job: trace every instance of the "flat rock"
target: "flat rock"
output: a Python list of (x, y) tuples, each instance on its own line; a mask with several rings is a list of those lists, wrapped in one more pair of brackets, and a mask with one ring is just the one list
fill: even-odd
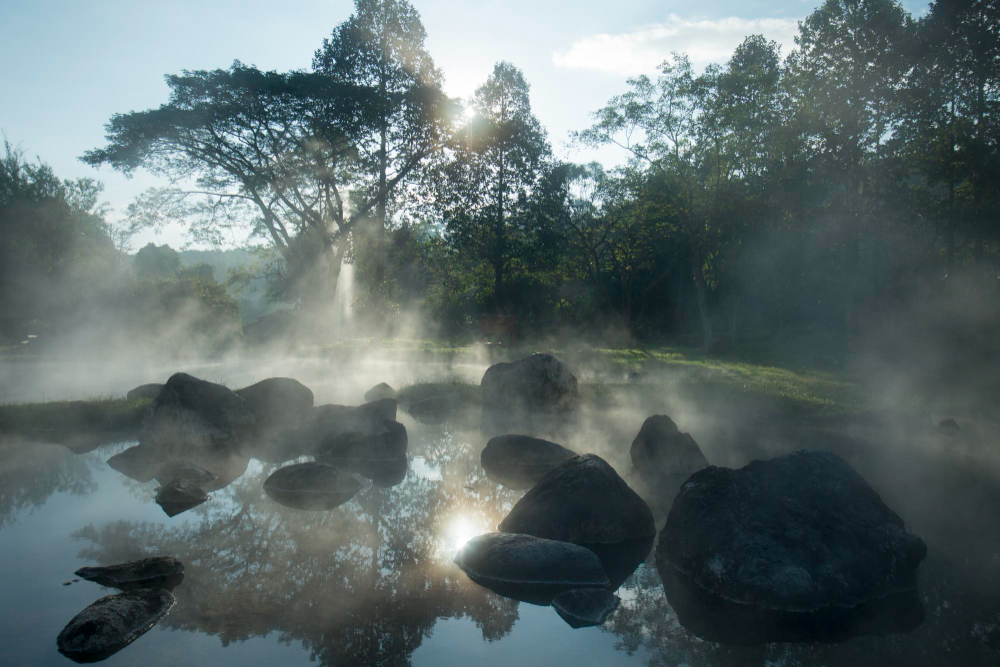
[(158, 396), (164, 385), (161, 383), (149, 383), (135, 387), (127, 392), (126, 397), (126, 401), (153, 400)]
[(554, 442), (525, 435), (508, 434), (491, 438), (481, 453), (481, 463), (488, 476), (511, 488), (529, 488), (537, 482), (545, 475), (564, 461), (576, 455), (576, 453)]
[(751, 608), (803, 612), (821, 612), (832, 607), (847, 608), (916, 587), (916, 571), (927, 550), (922, 540), (906, 530), (903, 520), (884, 504), (880, 497), (845, 461), (830, 452), (802, 450), (769, 460), (752, 462), (740, 470), (711, 466), (694, 474), (681, 488), (659, 537), (656, 555), (658, 568), (673, 568), (693, 584), (716, 597)]
[(455, 557), (455, 563), (475, 581), (492, 588), (497, 585), (539, 587), (550, 591), (550, 597), (559, 589), (585, 587), (599, 587), (608, 585), (608, 579), (598, 557), (591, 551), (578, 545), (521, 534), (501, 533), (488, 533), (469, 540)]
[(147, 631), (173, 607), (175, 599), (171, 593), (162, 589), (138, 589), (104, 597), (98, 600), (76, 615), (58, 635), (57, 646), (60, 653), (77, 662), (94, 662), (106, 659), (132, 642)]
[(226, 387), (199, 379), (184, 373), (177, 373), (170, 377), (153, 403), (143, 426), (141, 443), (162, 448), (202, 447), (220, 443), (225, 444), (235, 442), (255, 425), (255, 418), (246, 400)]
[(656, 534), (653, 516), (648, 506), (624, 481), (608, 463), (593, 453), (570, 458), (548, 473), (519, 500), (499, 526), (501, 532), (519, 533), (580, 544), (613, 544), (649, 538)]
[(176, 480), (186, 480), (201, 488), (219, 478), (217, 475), (187, 460), (172, 460), (165, 463), (158, 468), (154, 476), (160, 484), (165, 485)]
[(165, 453), (154, 447), (147, 445), (135, 445), (109, 458), (106, 463), (113, 469), (125, 475), (130, 478), (143, 483), (151, 481), (159, 468), (164, 463)]
[(367, 402), (371, 402), (384, 399), (397, 399), (397, 394), (396, 390), (386, 383), (382, 382), (374, 386), (364, 394), (364, 400)]
[(172, 588), (179, 584), (184, 572), (184, 564), (172, 557), (152, 557), (108, 566), (84, 567), (74, 572), (77, 576), (104, 586), (123, 589), (142, 588)]
[(325, 438), (315, 452), (318, 459), (338, 461), (345, 460), (388, 461), (405, 457), (408, 441), (406, 429), (402, 424), (396, 421), (384, 421), (377, 430), (366, 432), (353, 431), (339, 433)]
[(245, 400), (254, 416), (258, 430), (265, 429), (278, 425), (298, 422), (313, 408), (314, 396), (311, 390), (296, 380), (289, 378), (278, 377), (265, 379), (235, 392)]
[(155, 501), (170, 518), (196, 506), (208, 500), (209, 496), (198, 486), (187, 480), (179, 479), (162, 486), (156, 493)]
[(593, 588), (570, 589), (560, 593), (554, 597), (551, 604), (557, 612), (570, 626), (577, 628), (601, 625), (618, 606), (621, 601), (619, 597), (607, 589)]
[(361, 484), (352, 476), (331, 465), (318, 462), (308, 462), (288, 466), (278, 469), (265, 480), (263, 487), (268, 496), (280, 504), (297, 509), (310, 510), (327, 510), (332, 509), (346, 502), (360, 490)]

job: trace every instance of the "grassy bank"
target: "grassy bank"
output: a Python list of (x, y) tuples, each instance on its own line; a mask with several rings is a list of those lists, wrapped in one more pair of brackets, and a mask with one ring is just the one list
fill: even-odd
[(0, 404), (0, 433), (25, 435), (38, 434), (51, 434), (55, 435), (81, 433), (118, 432), (138, 432), (144, 413), (151, 403), (150, 399), (128, 401), (122, 397), (104, 396), (82, 401), (56, 401), (37, 403), (12, 403)]

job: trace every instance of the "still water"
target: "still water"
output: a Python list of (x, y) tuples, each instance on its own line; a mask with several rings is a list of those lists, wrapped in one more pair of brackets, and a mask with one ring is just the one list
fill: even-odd
[[(209, 502), (169, 519), (153, 501), (156, 482), (139, 483), (108, 467), (106, 460), (135, 442), (107, 443), (77, 455), (62, 445), (42, 442), (0, 445), (0, 665), (69, 665), (57, 651), (55, 637), (71, 618), (96, 599), (113, 591), (83, 580), (64, 586), (83, 565), (110, 564), (153, 555), (174, 555), (187, 566), (183, 583), (174, 590), (178, 604), (150, 631), (105, 662), (109, 665), (471, 665), (854, 665), (1000, 665), (1000, 484), (990, 458), (928, 444), (908, 442), (873, 455), (859, 436), (818, 440), (815, 431), (797, 436), (840, 451), (927, 543), (929, 555), (920, 568), (920, 587), (926, 618), (916, 631), (885, 637), (856, 637), (839, 644), (786, 643), (736, 647), (703, 641), (682, 626), (667, 600), (651, 553), (618, 590), (622, 603), (602, 627), (573, 629), (551, 608), (508, 599), (472, 583), (451, 561), (466, 539), (493, 530), (523, 493), (490, 481), (478, 462), (485, 438), (472, 428), (419, 424), (400, 412), (409, 434), (408, 470), (395, 486), (366, 484), (352, 500), (330, 511), (301, 511), (277, 505), (262, 491), (263, 480), (281, 465), (246, 456), (228, 485), (212, 491)], [(760, 454), (760, 439), (743, 447), (696, 433), (711, 461), (737, 466)], [(614, 456), (601, 452), (627, 479), (627, 440)], [(580, 452), (611, 446), (597, 440), (565, 443)]]

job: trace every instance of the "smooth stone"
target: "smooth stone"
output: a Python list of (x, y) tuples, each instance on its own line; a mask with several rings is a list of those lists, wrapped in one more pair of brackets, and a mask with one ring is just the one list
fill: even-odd
[(511, 489), (529, 488), (562, 462), (576, 455), (576, 453), (554, 442), (525, 435), (508, 434), (491, 438), (481, 453), (481, 463), (488, 476), (493, 478)]
[(618, 596), (606, 589), (589, 589), (585, 588), (568, 590), (560, 593), (554, 597), (551, 604), (560, 616), (573, 628), (596, 626), (603, 624), (607, 618), (618, 606), (621, 600)]
[(201, 487), (218, 479), (217, 475), (189, 461), (183, 460), (173, 460), (165, 463), (158, 468), (154, 476), (159, 483), (164, 485), (176, 480), (182, 479)]
[(364, 394), (364, 398), (365, 402), (371, 402), (383, 399), (397, 399), (397, 394), (396, 390), (386, 383), (382, 382), (374, 386)]
[(170, 517), (174, 516), (201, 504), (209, 499), (208, 495), (199, 487), (189, 481), (181, 479), (172, 481), (158, 490), (155, 497), (155, 502), (160, 505), (164, 512)]
[(712, 466), (696, 473), (682, 486), (659, 537), (656, 559), (661, 570), (672, 567), (698, 587), (719, 598), (755, 609), (826, 613), (831, 608), (849, 608), (896, 593), (916, 588), (917, 567), (927, 553), (924, 541), (906, 530), (903, 520), (887, 507), (866, 481), (843, 460), (831, 452), (802, 450), (765, 461), (757, 460), (738, 470)]
[(570, 458), (548, 473), (518, 501), (498, 528), (502, 532), (527, 534), (545, 538), (580, 544), (613, 544), (653, 537), (656, 531), (653, 516), (647, 504), (633, 491), (607, 462), (592, 453)]
[(397, 421), (382, 422), (381, 427), (375, 432), (342, 432), (324, 439), (316, 451), (317, 458), (333, 460), (355, 460), (382, 461), (395, 460), (406, 455), (408, 439), (405, 427)]
[(132, 642), (147, 631), (173, 607), (175, 599), (171, 593), (163, 589), (138, 589), (104, 597), (84, 609), (67, 624), (57, 637), (57, 646), (60, 653), (77, 662), (94, 662), (106, 659)]
[(141, 443), (164, 448), (203, 447), (215, 444), (234, 443), (255, 425), (255, 419), (246, 400), (231, 390), (221, 385), (201, 380), (185, 373), (177, 373), (170, 377), (153, 403), (143, 426)]
[(405, 479), (408, 469), (408, 460), (405, 455), (394, 459), (375, 460), (361, 459), (339, 459), (330, 461), (334, 466), (341, 470), (358, 474), (368, 479), (376, 486), (383, 488), (390, 488), (399, 484)]
[(265, 379), (235, 392), (245, 400), (254, 416), (258, 430), (278, 425), (299, 422), (314, 406), (314, 396), (311, 390), (296, 380), (289, 378), (278, 377)]
[(497, 363), (488, 368), (481, 381), (482, 394), (484, 407), (500, 410), (562, 412), (577, 409), (579, 401), (577, 379), (565, 364), (549, 354), (536, 354), (514, 362)]
[(314, 407), (305, 419), (305, 424), (299, 431), (302, 436), (315, 438), (317, 441), (347, 432), (376, 433), (384, 431), (384, 423), (396, 421), (397, 403), (395, 399), (381, 399), (358, 406), (326, 405)]
[(661, 475), (690, 475), (709, 465), (707, 460), (695, 441), (688, 433), (680, 432), (675, 423), (667, 415), (653, 415), (645, 420), (630, 449), (630, 455), (633, 466), (640, 474), (649, 477), (654, 477)]
[(84, 567), (73, 573), (82, 578), (105, 586), (123, 589), (156, 587), (161, 588), (173, 588), (183, 579), (184, 565), (177, 558), (160, 556), (148, 558), (109, 566)]
[(130, 478), (143, 483), (151, 481), (154, 477), (159, 467), (164, 463), (165, 455), (160, 449), (147, 445), (135, 445), (109, 458), (106, 463), (113, 469), (125, 475)]
[(460, 405), (459, 401), (454, 396), (444, 395), (435, 395), (410, 402), (407, 407), (407, 412), (418, 422), (429, 425), (438, 425), (447, 422), (457, 411)]
[(361, 484), (352, 476), (331, 465), (318, 462), (308, 462), (284, 467), (277, 470), (265, 480), (263, 487), (268, 496), (278, 503), (295, 509), (312, 510), (327, 510), (332, 509), (346, 502), (361, 489)]
[(148, 383), (136, 387), (127, 392), (126, 397), (126, 401), (151, 400), (156, 399), (164, 385), (161, 383)]

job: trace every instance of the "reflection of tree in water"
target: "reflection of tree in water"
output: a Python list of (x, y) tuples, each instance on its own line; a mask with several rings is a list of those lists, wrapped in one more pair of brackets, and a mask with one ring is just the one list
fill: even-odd
[(350, 502), (329, 512), (306, 512), (283, 507), (266, 498), (261, 483), (276, 466), (246, 474), (217, 495), (226, 502), (206, 503), (202, 520), (164, 530), (160, 525), (131, 522), (115, 522), (78, 531), (75, 536), (91, 543), (80, 556), (103, 564), (154, 554), (178, 556), (186, 565), (185, 582), (175, 590), (179, 605), (161, 622), (168, 627), (217, 634), (224, 644), (277, 631), (282, 642), (300, 641), (321, 664), (391, 664), (407, 661), (440, 617), (469, 617), (481, 630), (485, 639), (496, 640), (509, 633), (518, 617), (517, 603), (500, 597), (474, 584), (452, 564), (447, 539), (450, 522), (460, 518), (484, 532), (496, 525), (519, 494), (485, 483), (478, 461), (480, 447), (467, 444), (460, 438), (422, 438), (411, 433), (410, 454), (423, 457), (427, 466), (440, 469), (440, 479), (423, 478), (412, 468), (401, 485), (386, 489), (368, 483)]
[(77, 456), (61, 445), (30, 443), (0, 444), (0, 529), (16, 521), (18, 513), (27, 508), (33, 509), (43, 505), (52, 494), (62, 492), (83, 495), (94, 492), (96, 488), (91, 467), (84, 457)]

